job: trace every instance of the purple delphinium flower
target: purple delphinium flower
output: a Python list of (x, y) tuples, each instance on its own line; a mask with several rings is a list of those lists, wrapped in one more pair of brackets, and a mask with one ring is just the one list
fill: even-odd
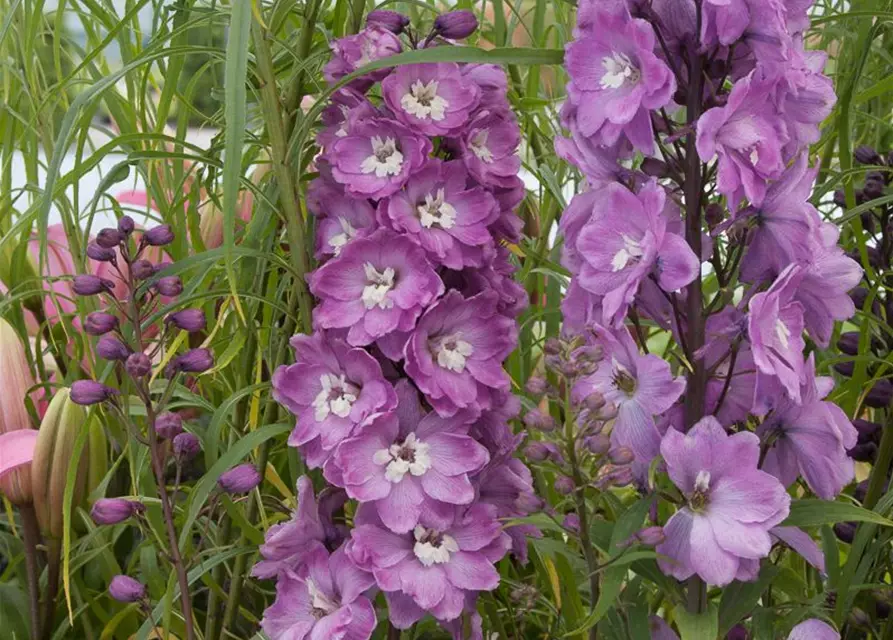
[[(525, 517), (543, 508), (543, 502), (535, 493), (532, 474), (528, 468), (521, 460), (511, 457), (510, 451), (507, 456), (493, 460), (475, 479), (481, 503), (495, 505), (497, 516), (501, 519)], [(526, 564), (528, 557), (527, 538), (542, 538), (542, 532), (533, 524), (517, 524), (505, 527), (505, 533), (511, 538), (512, 552), (522, 564)]]
[(830, 392), (833, 382), (830, 378), (816, 378), (813, 353), (805, 365), (805, 373), (799, 404), (784, 397), (756, 431), (771, 444), (761, 468), (778, 478), (786, 488), (794, 483), (799, 475), (803, 476), (811, 490), (822, 499), (833, 500), (854, 477), (854, 462), (846, 452), (856, 445), (858, 433), (844, 412), (835, 404), (821, 399)]
[(443, 283), (427, 261), (424, 250), (409, 239), (383, 228), (368, 237), (355, 240), (346, 246), (338, 257), (328, 262), (309, 277), (310, 289), (321, 302), (314, 312), (314, 322), (321, 328), (349, 329), (347, 340), (351, 345), (366, 345), (394, 331), (409, 331), (415, 326), (416, 320), (422, 312), (432, 301), (443, 293)]
[(453, 620), (461, 614), (465, 606), (467, 593), (494, 590), (499, 582), (499, 575), (493, 564), (505, 555), (510, 543), (495, 515), (495, 508), (489, 505), (475, 504), (468, 507), (457, 507), (453, 521), (446, 527), (438, 528), (427, 525), (424, 514), (420, 523), (413, 531), (399, 535), (386, 528), (371, 505), (361, 505), (355, 519), (356, 526), (347, 547), (348, 556), (361, 568), (373, 572), (378, 587), (384, 592), (398, 592), (410, 597), (415, 605), (440, 620)]
[(653, 274), (662, 290), (669, 292), (678, 290), (690, 283), (697, 276), (699, 261), (683, 238), (668, 230), (668, 217), (663, 213), (667, 204), (666, 191), (652, 180), (636, 195), (618, 183), (608, 185), (592, 198), (593, 207), (591, 217), (583, 226), (576, 241), (576, 250), (583, 259), (577, 282), (584, 288), (602, 297), (603, 323), (613, 326), (620, 325), (643, 280)]
[(513, 320), (499, 314), (497, 310), (498, 296), (493, 292), (487, 291), (467, 299), (455, 291), (451, 291), (426, 311), (419, 321), (405, 348), (406, 363), (405, 370), (438, 413), (443, 416), (453, 416), (460, 410), (489, 408), (492, 390), (508, 390), (510, 380), (502, 367), (502, 362), (516, 346), (517, 327)]
[(715, 418), (708, 416), (700, 421), (686, 434), (670, 428), (664, 437), (660, 447), (670, 478), (685, 496), (686, 504), (673, 515), (664, 527), (666, 541), (656, 547), (661, 570), (682, 581), (696, 574), (709, 584), (724, 586), (743, 574), (751, 575), (752, 563), (768, 555), (772, 545), (769, 530), (787, 518), (791, 498), (777, 479), (757, 468), (760, 452), (759, 437), (746, 431), (729, 436)]
[(410, 411), (400, 411), (400, 420), (397, 413), (383, 414), (364, 426), (356, 436), (345, 441), (339, 446), (326, 469), (326, 480), (345, 488), (349, 496), (365, 504), (374, 504), (383, 523), (394, 532), (405, 533), (414, 528), (423, 515), (430, 526), (445, 527), (451, 523), (456, 505), (468, 505), (475, 499), (475, 491), (468, 476), (482, 468), (489, 459), (488, 450), (467, 435), (469, 425), (462, 417), (442, 418), (433, 412), (423, 416)]
[(484, 64), (465, 64), (460, 68), (465, 81), (470, 81), (477, 85), (480, 91), (480, 100), (477, 108), (482, 111), (487, 110), (491, 111), (496, 110), (507, 111), (511, 108), (507, 99), (508, 79), (505, 71), (500, 65), (483, 63)]
[(461, 160), (445, 162), (431, 158), (422, 169), (413, 175), (402, 190), (381, 203), (379, 207), (380, 216), (390, 227), (415, 241), (427, 251), (433, 262), (442, 264), (451, 269), (461, 269), (465, 266), (482, 266), (484, 249), (494, 243), (486, 225), (494, 221), (498, 214), (497, 203), (491, 194), (481, 187), (469, 185), (469, 176)]
[(259, 550), (263, 559), (252, 568), (251, 575), (260, 578), (271, 578), (287, 571), (298, 571), (306, 562), (308, 555), (315, 549), (321, 546), (328, 549), (336, 549), (347, 536), (346, 530), (333, 522), (333, 514), (342, 507), (347, 500), (347, 496), (343, 490), (329, 488), (320, 493), (318, 503), (314, 493), (312, 484), (308, 476), (301, 476), (297, 483), (297, 506), (290, 520), (271, 527), (267, 530), (264, 541)]
[(520, 130), (514, 115), (510, 110), (483, 110), (474, 115), (462, 132), (461, 136), (458, 140), (459, 154), (472, 176), (484, 185), (498, 187), (510, 188), (517, 184), (517, 175), (521, 165), (521, 158), (516, 154), (520, 141)]
[(755, 72), (748, 77), (735, 82), (725, 106), (709, 109), (699, 118), (697, 126), (697, 151), (702, 161), (708, 162), (718, 155), (717, 189), (730, 200), (732, 210), (736, 209), (745, 195), (753, 206), (760, 206), (766, 193), (768, 180), (779, 178), (786, 167), (781, 151), (788, 139), (784, 121), (770, 98), (777, 81), (762, 76)]
[[(772, 379), (776, 379), (794, 402), (800, 403), (800, 390), (804, 373), (804, 361), (802, 353), (806, 345), (802, 335), (804, 327), (804, 310), (802, 305), (793, 300), (802, 278), (802, 268), (792, 264), (783, 272), (767, 291), (757, 294), (749, 302), (748, 333), (755, 365), (758, 369), (756, 394), (761, 395), (773, 384)], [(758, 398), (756, 413), (765, 413), (757, 407), (765, 404), (765, 400)]]
[(605, 358), (594, 373), (579, 380), (573, 388), (573, 396), (581, 401), (594, 392), (600, 393), (606, 401), (616, 407), (617, 415), (611, 435), (613, 445), (627, 447), (632, 450), (638, 461), (647, 464), (658, 452), (660, 437), (653, 416), (668, 411), (685, 390), (685, 379), (673, 377), (668, 362), (655, 355), (641, 355), (628, 331), (624, 329), (615, 332), (598, 328), (598, 343), (604, 348)]
[(339, 255), (344, 246), (354, 239), (367, 236), (375, 230), (375, 211), (368, 200), (349, 198), (334, 187), (324, 188), (325, 181), (313, 181), (310, 188), (322, 193), (315, 194), (321, 201), (321, 210), (316, 212), (316, 257), (321, 260)]
[(810, 336), (823, 348), (828, 346), (835, 321), (847, 320), (855, 314), (855, 306), (848, 293), (858, 285), (862, 277), (862, 267), (847, 255), (837, 243), (840, 232), (836, 224), (828, 222), (821, 224), (809, 238), (808, 259), (803, 262), (803, 276), (794, 292), (794, 299), (803, 306), (805, 327)]
[(811, 536), (802, 530), (796, 527), (777, 526), (770, 529), (770, 534), (774, 540), (782, 542), (804, 558), (810, 564), (817, 569), (820, 573), (825, 574), (826, 570), (825, 559), (823, 551)]
[(785, 151), (789, 155), (819, 141), (820, 137), (820, 125), (830, 114), (836, 102), (836, 96), (833, 83), (822, 71), (827, 61), (827, 54), (820, 51), (804, 51), (802, 42), (798, 39), (792, 57), (791, 63), (784, 66), (782, 81), (779, 85), (779, 106), (786, 119), (788, 132), (792, 140)]
[[(324, 68), (324, 76), (328, 82), (333, 83), (345, 76), (374, 61), (400, 53), (402, 49), (400, 39), (393, 33), (380, 25), (371, 24), (357, 34), (334, 40), (331, 45), (333, 56)], [(354, 81), (351, 86), (363, 91), (369, 88), (374, 81), (382, 79), (390, 73), (390, 69), (381, 69)]]
[(395, 121), (381, 118), (359, 120), (350, 124), (346, 135), (335, 142), (325, 157), (331, 164), (332, 177), (344, 186), (347, 192), (355, 197), (378, 199), (392, 194), (400, 189), (411, 175), (423, 165), (432, 148), (430, 140), (417, 135), (409, 128)]
[(808, 259), (807, 238), (821, 222), (818, 212), (808, 201), (817, 170), (809, 167), (806, 153), (798, 156), (794, 163), (777, 179), (770, 184), (760, 206), (745, 209), (735, 219), (747, 218), (752, 225), (749, 235), (748, 246), (741, 263), (741, 279), (746, 282), (754, 283), (775, 278), (788, 264)]
[(290, 341), (296, 355), (296, 364), (280, 367), (274, 374), (272, 382), (274, 398), (298, 417), (295, 428), (289, 438), (289, 445), (303, 447), (309, 467), (314, 468), (322, 465), (337, 445), (352, 434), (357, 427), (375, 413), (389, 411), (396, 407), (396, 397), (393, 387), (384, 379), (380, 363), (363, 349), (350, 347), (341, 340), (329, 334), (318, 332), (312, 335), (297, 335)]
[(567, 86), (569, 101), (577, 108), (576, 121), (581, 133), (587, 137), (595, 137), (599, 144), (610, 146), (616, 144), (621, 135), (625, 135), (636, 148), (646, 154), (651, 152), (654, 146), (650, 111), (669, 105), (676, 88), (675, 80), (669, 67), (655, 55), (655, 37), (653, 27), (644, 20), (632, 19), (627, 15), (604, 11), (597, 14), (596, 25), (583, 33), (566, 47), (566, 65), (571, 79)]
[(676, 634), (665, 620), (659, 616), (653, 615), (649, 619), (650, 640), (679, 640), (679, 636)]
[(831, 625), (821, 620), (813, 618), (800, 623), (793, 628), (787, 638), (787, 640), (840, 640), (841, 636)]
[(123, 603), (132, 603), (144, 600), (147, 596), (147, 590), (145, 585), (134, 579), (125, 575), (115, 575), (111, 581), (109, 587), (109, 593), (112, 598)]
[(375, 610), (370, 601), (363, 593), (375, 584), (371, 574), (357, 568), (346, 555), (343, 546), (330, 555), (323, 547), (317, 547), (309, 553), (306, 562), (306, 571), (299, 573), (288, 571), (278, 576), (276, 601), (265, 611), (261, 625), (265, 633), (273, 640), (326, 640), (338, 638), (362, 640), (370, 637), (376, 626)]
[(386, 104), (397, 119), (408, 127), (429, 136), (449, 135), (464, 126), (480, 99), (480, 91), (475, 83), (466, 82), (456, 63), (425, 63), (399, 66), (382, 83), (382, 93)]
[(627, 173), (620, 163), (620, 159), (628, 155), (631, 149), (628, 141), (621, 139), (616, 145), (606, 146), (596, 144), (593, 138), (588, 138), (582, 135), (576, 122), (576, 109), (567, 102), (562, 112), (563, 124), (571, 133), (570, 137), (557, 137), (554, 144), (556, 154), (564, 160), (576, 166), (586, 179), (591, 189), (597, 189), (609, 183), (614, 182)]

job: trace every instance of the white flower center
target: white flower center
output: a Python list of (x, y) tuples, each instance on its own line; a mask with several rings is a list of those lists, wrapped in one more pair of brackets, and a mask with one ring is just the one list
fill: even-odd
[(357, 230), (353, 227), (349, 221), (342, 217), (338, 217), (338, 221), (341, 227), (342, 232), (333, 236), (329, 239), (328, 243), (332, 248), (335, 256), (339, 255), (343, 247), (352, 239), (356, 236)]
[(640, 72), (634, 65), (628, 56), (622, 53), (615, 52), (609, 57), (603, 58), (602, 63), (605, 72), (600, 81), (600, 84), (603, 89), (617, 89), (621, 87), (626, 83), (635, 84), (640, 80)]
[(324, 420), (331, 414), (344, 418), (349, 416), (353, 403), (357, 400), (359, 389), (347, 381), (343, 373), (339, 376), (329, 373), (320, 376), (321, 389), (313, 402), (316, 422), (320, 422)]
[(697, 473), (694, 485), (695, 491), (703, 494), (704, 493), (708, 492), (711, 478), (710, 472), (705, 470), (701, 470)]
[(483, 129), (474, 134), (470, 141), (470, 148), (477, 158), (486, 164), (489, 164), (493, 162), (493, 155), (487, 144), (489, 136), (489, 129)]
[(449, 229), (454, 226), (457, 213), (455, 209), (452, 205), (445, 201), (445, 196), (444, 189), (442, 188), (437, 190), (436, 194), (430, 193), (426, 195), (424, 204), (418, 206), (417, 209), (421, 224), (426, 228), (430, 228), (436, 224), (445, 229)]
[(614, 256), (611, 263), (612, 271), (615, 272), (623, 270), (628, 264), (637, 262), (643, 256), (644, 252), (639, 240), (632, 237), (627, 234), (621, 234), (624, 245)]
[(789, 348), (791, 333), (790, 329), (779, 319), (776, 319), (775, 326), (775, 332), (779, 341), (785, 349)]
[(432, 350), (436, 357), (437, 362), (440, 367), (459, 373), (463, 372), (465, 368), (467, 358), (471, 356), (474, 352), (473, 346), (469, 343), (461, 339), (461, 335), (454, 335), (435, 340), (432, 346)]
[(376, 177), (380, 178), (399, 174), (402, 168), (403, 160), (403, 155), (396, 147), (396, 140), (388, 135), (384, 140), (379, 136), (373, 136), (371, 140), (372, 154), (363, 160), (360, 170), (365, 174), (375, 173)]
[(444, 119), (448, 101), (437, 94), (439, 81), (435, 80), (424, 83), (420, 80), (416, 80), (410, 87), (410, 92), (401, 97), (401, 104), (406, 112), (420, 119), (425, 119), (429, 118), (435, 121), (440, 121)]
[(449, 562), (451, 553), (459, 551), (458, 543), (450, 536), (432, 529), (428, 529), (419, 525), (413, 531), (416, 542), (413, 549), (415, 555), (425, 567), (435, 564), (443, 564)]
[(422, 476), (431, 468), (432, 463), (429, 451), (430, 445), (417, 439), (415, 433), (410, 433), (403, 442), (393, 444), (387, 449), (378, 450), (373, 457), (373, 463), (380, 465), (387, 465), (385, 473), (386, 479), (392, 483), (399, 483), (407, 473), (416, 476)]
[(389, 267), (385, 268), (383, 272), (378, 271), (371, 263), (367, 262), (364, 267), (367, 283), (362, 292), (362, 300), (366, 309), (371, 309), (375, 307), (386, 309), (393, 307), (393, 301), (386, 295), (394, 288), (395, 274), (394, 268)]
[(757, 148), (755, 147), (751, 152), (749, 157), (751, 162), (754, 166), (758, 163), (759, 159), (759, 153)]
[(306, 583), (310, 596), (312, 612), (314, 616), (320, 618), (335, 612), (339, 607), (336, 603), (331, 600), (328, 596), (319, 589), (311, 579), (307, 579)]

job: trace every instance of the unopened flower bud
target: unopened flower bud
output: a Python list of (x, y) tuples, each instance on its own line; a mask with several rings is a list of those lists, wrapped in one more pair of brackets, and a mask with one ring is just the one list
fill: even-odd
[(203, 348), (196, 348), (188, 351), (184, 354), (175, 358), (168, 367), (167, 374), (172, 375), (180, 372), (187, 373), (202, 373), (213, 367), (213, 357), (209, 349)]
[(660, 178), (666, 178), (669, 174), (669, 168), (667, 163), (656, 158), (648, 157), (643, 160), (641, 166), (642, 172), (651, 177)]
[(883, 182), (878, 180), (868, 179), (864, 182), (863, 193), (866, 200), (873, 200), (879, 198), (883, 195), (885, 186)]
[(849, 456), (855, 460), (861, 462), (867, 462), (871, 463), (875, 461), (878, 450), (877, 445), (873, 442), (864, 442), (856, 445), (848, 451)]
[(145, 243), (151, 246), (164, 246), (170, 244), (174, 239), (173, 231), (169, 225), (159, 225), (149, 230), (144, 234), (143, 239)]
[(151, 262), (145, 259), (140, 259), (133, 262), (130, 267), (133, 277), (139, 280), (144, 280), (153, 276), (155, 272), (155, 269)]
[(130, 348), (115, 337), (107, 334), (102, 336), (97, 343), (96, 352), (101, 358), (112, 361), (124, 361), (129, 357), (132, 352)]
[(127, 235), (131, 234), (135, 228), (135, 224), (133, 219), (129, 216), (125, 215), (119, 219), (118, 224), (118, 230)]
[(833, 365), (834, 370), (840, 374), (846, 377), (852, 377), (854, 373), (855, 367), (855, 363), (852, 361), (844, 361)]
[(539, 396), (545, 394), (548, 389), (548, 383), (546, 379), (540, 376), (531, 376), (527, 381), (525, 385), (525, 389), (530, 395)]
[(197, 436), (191, 433), (185, 432), (176, 436), (173, 440), (172, 447), (175, 455), (181, 460), (190, 460), (196, 456), (201, 450), (201, 445)]
[(865, 611), (857, 607), (853, 607), (850, 611), (848, 618), (848, 622), (853, 626), (860, 629), (867, 630), (871, 630), (871, 620)]
[(87, 247), (86, 252), (88, 257), (93, 260), (99, 262), (110, 262), (116, 259), (116, 255), (114, 250), (105, 248), (94, 242), (90, 242)]
[(726, 635), (725, 640), (751, 640), (747, 630), (745, 626), (741, 624), (737, 624), (732, 627)]
[(570, 513), (565, 516), (563, 520), (562, 525), (565, 529), (576, 532), (580, 531), (580, 521), (578, 515), (574, 513)]
[(543, 442), (536, 441), (528, 444), (525, 448), (525, 455), (527, 459), (536, 462), (542, 462), (546, 460), (551, 456), (549, 450)]
[(97, 235), (96, 242), (99, 246), (108, 249), (113, 249), (119, 245), (125, 238), (125, 234), (117, 228), (103, 228)]
[(879, 440), (879, 436), (882, 428), (880, 424), (862, 419), (856, 419), (851, 422), (858, 432), (858, 442), (867, 442)]
[(409, 17), (401, 13), (390, 10), (376, 10), (369, 13), (366, 18), (366, 24), (379, 26), (397, 35), (401, 34), (410, 23)]
[(867, 165), (879, 165), (883, 164), (881, 157), (875, 149), (867, 145), (863, 145), (856, 148), (854, 155), (855, 161), (860, 164)]
[(112, 525), (120, 523), (126, 520), (132, 516), (145, 510), (145, 506), (141, 502), (128, 500), (121, 498), (103, 498), (96, 501), (91, 509), (90, 515), (94, 522), (99, 525)]
[(80, 380), (74, 382), (71, 387), (70, 396), (73, 403), (86, 406), (103, 402), (118, 394), (117, 390), (95, 381), (89, 380)]
[(604, 396), (598, 392), (593, 392), (586, 396), (583, 402), (585, 407), (592, 412), (597, 412), (605, 406), (606, 402)]
[(93, 312), (88, 314), (85, 320), (84, 329), (87, 334), (97, 336), (103, 335), (115, 329), (119, 323), (118, 317), (112, 314), (101, 312)]
[(172, 412), (165, 412), (158, 415), (155, 420), (154, 427), (155, 432), (161, 437), (167, 439), (172, 439), (183, 433), (182, 420), (179, 414)]
[(544, 350), (546, 354), (551, 355), (557, 355), (561, 353), (561, 344), (558, 339), (553, 337), (547, 340), (544, 345)]
[(555, 430), (556, 426), (554, 419), (550, 416), (542, 412), (538, 409), (532, 409), (526, 413), (523, 419), (524, 424), (529, 428), (545, 432), (550, 432)]
[(610, 450), (611, 446), (610, 437), (600, 433), (592, 436), (586, 439), (585, 444), (588, 450), (593, 453), (599, 455), (605, 454)]
[(631, 484), (634, 478), (631, 467), (628, 465), (621, 466), (607, 465), (600, 470), (598, 479), (596, 485), (601, 488), (606, 488), (611, 486), (622, 487)]
[(833, 200), (834, 204), (842, 208), (846, 208), (846, 198), (844, 190), (836, 190), (833, 195)]
[(112, 580), (109, 586), (109, 593), (114, 600), (124, 603), (134, 603), (145, 599), (147, 594), (146, 587), (138, 581), (126, 575), (117, 575)]
[(168, 315), (165, 321), (179, 328), (188, 332), (197, 332), (203, 330), (206, 325), (205, 313), (199, 309), (184, 309)]
[(725, 219), (725, 209), (717, 203), (710, 203), (705, 210), (705, 219), (709, 228), (712, 229), (719, 225)]
[(79, 275), (74, 278), (72, 289), (74, 293), (78, 295), (89, 296), (112, 290), (115, 284), (110, 281), (94, 275)]
[(464, 10), (458, 10), (442, 14), (437, 17), (434, 23), (434, 28), (437, 33), (443, 37), (449, 39), (463, 39), (474, 33), (478, 27), (478, 21), (474, 14), (470, 11)]
[(166, 276), (159, 279), (156, 285), (158, 291), (162, 296), (173, 297), (178, 296), (183, 290), (182, 282), (178, 276)]
[(860, 336), (860, 332), (846, 332), (841, 335), (837, 343), (838, 349), (844, 353), (850, 355), (857, 355), (859, 346)]
[(237, 466), (222, 474), (218, 480), (218, 486), (225, 492), (229, 494), (241, 494), (249, 492), (259, 485), (261, 481), (261, 475), (255, 466), (247, 463)]
[(143, 352), (137, 352), (131, 354), (127, 359), (125, 363), (125, 369), (130, 376), (136, 379), (141, 378), (149, 374), (152, 369), (151, 359)]
[(553, 486), (556, 492), (560, 495), (569, 495), (573, 493), (575, 489), (575, 485), (573, 480), (570, 477), (561, 475), (562, 476), (557, 477)]
[(884, 408), (888, 407), (893, 399), (893, 384), (890, 380), (885, 378), (876, 381), (869, 392), (866, 395), (864, 402), (866, 406), (874, 408)]
[(634, 534), (637, 541), (642, 544), (648, 546), (655, 546), (665, 541), (666, 536), (662, 527), (658, 526), (652, 526), (641, 529)]
[(608, 453), (610, 460), (617, 465), (626, 465), (632, 463), (634, 459), (634, 453), (630, 448), (623, 446), (619, 446), (610, 449)]
[(850, 544), (852, 543), (855, 536), (856, 528), (856, 524), (852, 522), (841, 522), (835, 524), (833, 528), (836, 537), (843, 542)]

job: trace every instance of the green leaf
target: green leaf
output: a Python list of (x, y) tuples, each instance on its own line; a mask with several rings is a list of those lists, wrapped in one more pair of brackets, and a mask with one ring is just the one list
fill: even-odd
[(892, 521), (872, 511), (867, 510), (851, 503), (828, 501), (816, 499), (805, 499), (792, 502), (788, 518), (780, 526), (812, 527), (848, 521), (869, 522), (884, 526), (893, 527)]
[(675, 611), (675, 618), (677, 626), (680, 632), (681, 640), (716, 640), (719, 633), (718, 608), (714, 603), (710, 603), (705, 612), (698, 614), (691, 613), (679, 606)]
[(762, 568), (757, 580), (753, 582), (744, 582), (736, 581), (724, 589), (719, 606), (719, 631), (723, 636), (737, 623), (748, 615), (756, 605), (765, 588), (774, 578), (778, 572), (777, 568), (771, 565), (767, 565)]

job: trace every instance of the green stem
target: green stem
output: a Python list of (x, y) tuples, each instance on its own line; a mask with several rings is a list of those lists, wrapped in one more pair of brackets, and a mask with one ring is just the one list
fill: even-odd
[(41, 623), (39, 581), (38, 554), (37, 548), (40, 541), (39, 528), (33, 504), (20, 506), (23, 530), (23, 539), (25, 551), (25, 561), (28, 584), (30, 623), (31, 623), (30, 636), (31, 640), (37, 640), (41, 637), (40, 632)]
[(870, 475), (869, 484), (863, 504), (865, 509), (874, 509), (884, 490), (893, 457), (893, 411), (889, 411), (883, 430), (877, 458)]
[(52, 621), (54, 617), (58, 592), (61, 564), (61, 542), (57, 539), (49, 538), (46, 541), (47, 553), (47, 584), (45, 598), (41, 615), (43, 626), (43, 632), (41, 636), (44, 640), (48, 640), (52, 636), (53, 628)]
[[(204, 636), (208, 639), (212, 639), (216, 637), (218, 623), (220, 620), (220, 604), (218, 601), (218, 594), (216, 589), (212, 588), (209, 591), (207, 607), (207, 616)], [(220, 531), (220, 539), (225, 541), (229, 538), (231, 526), (231, 519), (225, 515)], [(212, 570), (212, 580), (214, 584), (220, 585), (223, 578), (224, 564), (219, 564)]]
[(391, 623), (389, 621), (388, 625), (387, 640), (400, 640), (401, 636), (401, 631), (397, 628)]
[(310, 267), (304, 233), (303, 216), (298, 205), (293, 175), (287, 163), (287, 140), (281, 112), (274, 67), (271, 54), (264, 29), (257, 20), (252, 20), (252, 37), (254, 42), (258, 73), (260, 77), (262, 110), (271, 148), (271, 159), (279, 187), (280, 203), (284, 213), (289, 244), (289, 252), (296, 275), (294, 284), (299, 298), (299, 309), (303, 330), (309, 333), (311, 329), (311, 311), (312, 305), (305, 279)]

